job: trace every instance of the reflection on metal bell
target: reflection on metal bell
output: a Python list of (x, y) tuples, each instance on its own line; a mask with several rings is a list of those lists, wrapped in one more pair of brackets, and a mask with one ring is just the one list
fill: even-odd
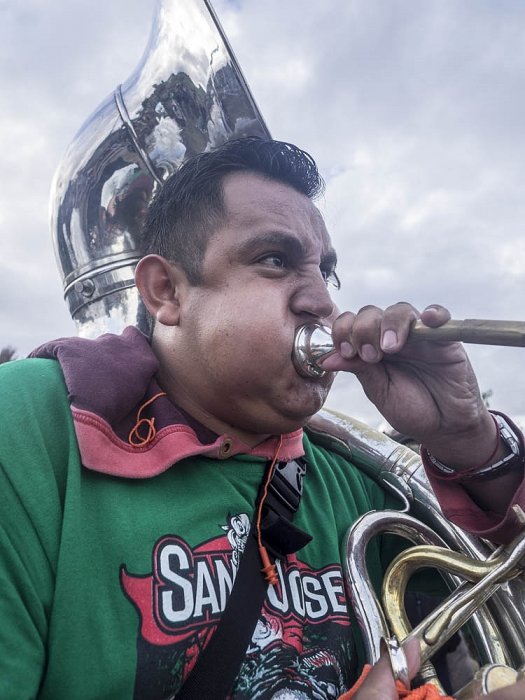
[(51, 198), (51, 222), (55, 250), (71, 315), (77, 324), (80, 335), (93, 337), (107, 331), (120, 332), (127, 324), (140, 324), (138, 298), (134, 282), (134, 268), (142, 252), (141, 227), (151, 199), (163, 182), (186, 158), (213, 148), (230, 139), (246, 135), (270, 136), (216, 16), (208, 0), (159, 0), (147, 48), (135, 72), (108, 97), (88, 119), (73, 139), (55, 175)]

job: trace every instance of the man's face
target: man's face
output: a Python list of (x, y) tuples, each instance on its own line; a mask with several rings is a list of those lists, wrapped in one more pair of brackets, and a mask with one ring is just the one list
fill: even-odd
[(319, 379), (306, 379), (298, 375), (292, 362), (292, 351), (295, 332), (298, 327), (311, 321), (323, 321), (330, 325), (336, 313), (325, 282), (335, 266), (335, 257), (326, 228), (318, 211), (308, 198), (288, 186), (251, 173), (236, 173), (225, 178), (223, 187), (225, 215), (222, 223), (209, 241), (202, 265), (202, 282), (197, 285), (187, 285), (181, 296), (180, 321), (174, 332), (174, 346), (168, 371), (176, 381), (176, 396), (195, 417), (210, 416), (227, 425), (255, 435), (276, 434), (297, 429), (323, 405), (334, 375)]

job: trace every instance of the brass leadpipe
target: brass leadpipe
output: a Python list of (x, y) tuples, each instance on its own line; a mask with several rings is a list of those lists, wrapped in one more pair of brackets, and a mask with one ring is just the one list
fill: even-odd
[[(410, 332), (409, 341), (458, 342), (504, 346), (525, 347), (525, 322), (519, 321), (489, 320), (479, 319), (466, 319), (462, 320), (451, 320), (441, 326), (434, 328), (426, 326), (419, 320), (415, 322)], [(296, 332), (293, 358), (297, 369), (304, 376), (320, 377), (325, 373), (318, 363), (323, 358), (334, 352), (334, 347), (330, 329), (317, 323), (301, 326)]]
[(426, 340), (444, 342), (458, 341), (466, 343), (505, 346), (525, 347), (525, 322), (519, 321), (475, 319), (465, 319), (463, 320), (451, 320), (443, 325), (436, 328), (427, 327), (421, 321), (417, 320), (410, 332), (409, 340)]

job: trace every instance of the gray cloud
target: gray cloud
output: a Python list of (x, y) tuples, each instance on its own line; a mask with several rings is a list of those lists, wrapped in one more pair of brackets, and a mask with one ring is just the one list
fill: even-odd
[[(522, 300), (525, 274), (524, 193), (525, 4), (509, 0), (426, 0), (423, 4), (404, 0), (333, 0), (307, 5), (299, 0), (254, 2), (217, 0), (215, 6), (273, 136), (296, 142), (314, 155), (327, 179), (327, 192), (321, 204), (340, 255), (343, 289), (336, 297), (340, 307), (354, 310), (369, 302), (382, 306), (404, 299), (420, 307), (436, 301), (448, 305), (455, 317), (523, 318)], [(47, 202), (52, 174), (75, 131), (102, 99), (131, 73), (146, 45), (153, 5), (138, 0), (27, 2), (20, 6), (0, 2), (0, 64), (4, 66), (0, 104), (0, 151), (1, 155), (0, 226), (3, 248), (0, 272), (2, 344), (15, 345), (22, 354), (51, 336), (68, 334), (74, 330), (64, 305), (48, 233)], [(523, 350), (473, 347), (472, 356), (483, 390), (493, 389), (493, 404), (513, 414), (524, 414)], [(375, 423), (378, 419), (352, 377), (340, 377), (330, 404)]]

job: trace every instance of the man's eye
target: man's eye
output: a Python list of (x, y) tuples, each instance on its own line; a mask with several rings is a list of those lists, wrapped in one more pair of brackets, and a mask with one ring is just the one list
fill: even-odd
[(334, 269), (329, 270), (321, 270), (321, 273), (324, 279), (327, 286), (332, 286), (337, 289), (341, 289), (341, 284), (338, 276)]
[(287, 265), (286, 259), (284, 255), (276, 253), (272, 253), (266, 255), (259, 258), (258, 262), (269, 265), (269, 266), (284, 269)]

